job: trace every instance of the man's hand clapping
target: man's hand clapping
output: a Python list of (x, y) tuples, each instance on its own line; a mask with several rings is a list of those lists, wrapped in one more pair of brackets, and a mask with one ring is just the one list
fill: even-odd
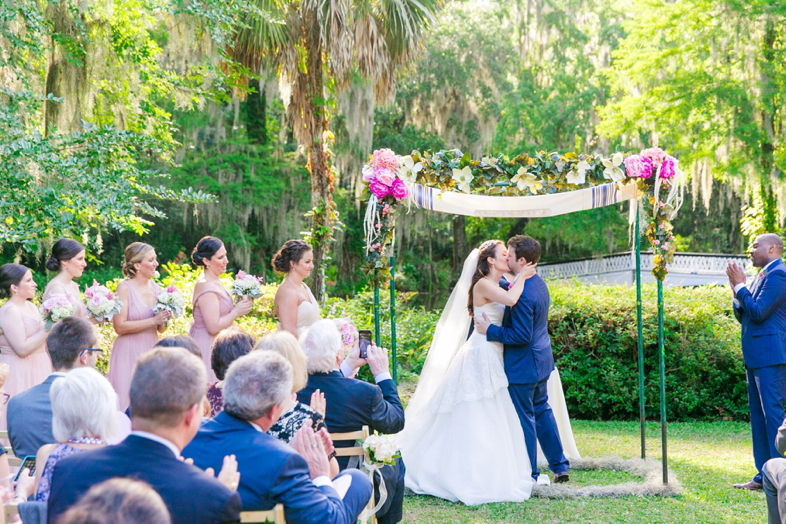
[(726, 272), (729, 279), (729, 282), (732, 289), (740, 283), (744, 284), (746, 281), (746, 277), (745, 273), (743, 269), (738, 263), (730, 262), (727, 267)]

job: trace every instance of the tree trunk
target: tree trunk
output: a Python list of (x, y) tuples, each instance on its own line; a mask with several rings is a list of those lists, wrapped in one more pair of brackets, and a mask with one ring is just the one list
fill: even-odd
[(332, 235), (333, 180), (328, 163), (328, 154), (324, 142), (324, 135), (328, 128), (328, 118), (324, 96), (323, 63), (319, 24), (316, 13), (311, 13), (306, 25), (307, 66), (305, 71), (299, 67), (295, 82), (290, 110), (298, 112), (293, 119), (293, 125), (303, 125), (304, 129), (298, 130), (303, 139), (303, 143), (308, 152), (308, 162), (307, 167), (311, 176), (311, 199), (312, 207), (311, 240), (315, 270), (311, 280), (311, 289), (317, 300), (324, 302), (325, 260), (328, 249), (328, 243)]
[(458, 270), (460, 272), (463, 265), (463, 262), (468, 253), (466, 230), (466, 217), (462, 215), (457, 215), (452, 218), (453, 232), (453, 269), (454, 271)]

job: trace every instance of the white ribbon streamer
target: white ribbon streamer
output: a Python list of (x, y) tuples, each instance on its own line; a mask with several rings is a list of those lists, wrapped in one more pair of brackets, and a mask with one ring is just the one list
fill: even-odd
[(384, 465), (381, 465), (377, 463), (372, 463), (364, 459), (363, 468), (367, 470), (367, 474), (373, 485), (374, 478), (374, 473), (379, 473), (379, 487), (380, 499), (375, 506), (375, 507), (370, 510), (365, 509), (361, 515), (361, 517), (364, 521), (372, 515), (376, 514), (383, 505), (387, 499), (387, 490), (385, 484), (384, 479), (380, 470)]

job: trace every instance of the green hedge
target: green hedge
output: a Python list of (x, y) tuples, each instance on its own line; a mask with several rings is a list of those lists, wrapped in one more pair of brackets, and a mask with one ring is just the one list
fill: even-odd
[[(632, 286), (604, 287), (565, 283), (550, 283), (552, 306), (549, 324), (555, 356), (562, 378), (567, 404), (573, 418), (633, 420), (638, 417), (638, 359), (635, 290)], [(699, 419), (704, 420), (730, 419), (741, 420), (748, 417), (745, 376), (740, 343), (740, 328), (731, 311), (731, 296), (728, 288), (703, 286), (694, 288), (668, 288), (664, 291), (667, 416), (669, 420)], [(648, 418), (659, 418), (659, 382), (657, 336), (657, 302), (655, 285), (644, 287), (643, 303), (645, 399)]]

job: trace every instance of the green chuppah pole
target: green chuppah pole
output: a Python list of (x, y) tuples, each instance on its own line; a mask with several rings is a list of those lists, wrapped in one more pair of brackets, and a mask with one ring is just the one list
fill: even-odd
[(663, 283), (659, 279), (657, 283), (658, 299), (658, 336), (659, 358), (660, 392), (661, 418), (662, 440), (662, 453), (663, 483), (668, 485), (667, 443), (666, 399), (665, 390), (665, 362), (664, 339), (664, 315), (663, 292)]
[(390, 310), (391, 332), (392, 367), (392, 377), (394, 384), (397, 384), (397, 364), (396, 341), (396, 329), (395, 306), (395, 296), (394, 273), (394, 257), (390, 256), (390, 272), (391, 276), (390, 285)]
[(380, 345), (380, 328), (379, 305), (379, 288), (376, 277), (377, 275), (377, 271), (375, 268), (374, 295), (374, 304), (373, 308), (375, 328), (375, 343)]
[(641, 271), (639, 213), (638, 198), (633, 205), (637, 206), (636, 212), (635, 231), (635, 254), (636, 272), (635, 276), (636, 284), (636, 294), (638, 345), (638, 369), (639, 391), (640, 422), (641, 430), (641, 455), (642, 459), (646, 457), (645, 434), (645, 408), (644, 385), (644, 371), (643, 338), (642, 306), (641, 279)]

